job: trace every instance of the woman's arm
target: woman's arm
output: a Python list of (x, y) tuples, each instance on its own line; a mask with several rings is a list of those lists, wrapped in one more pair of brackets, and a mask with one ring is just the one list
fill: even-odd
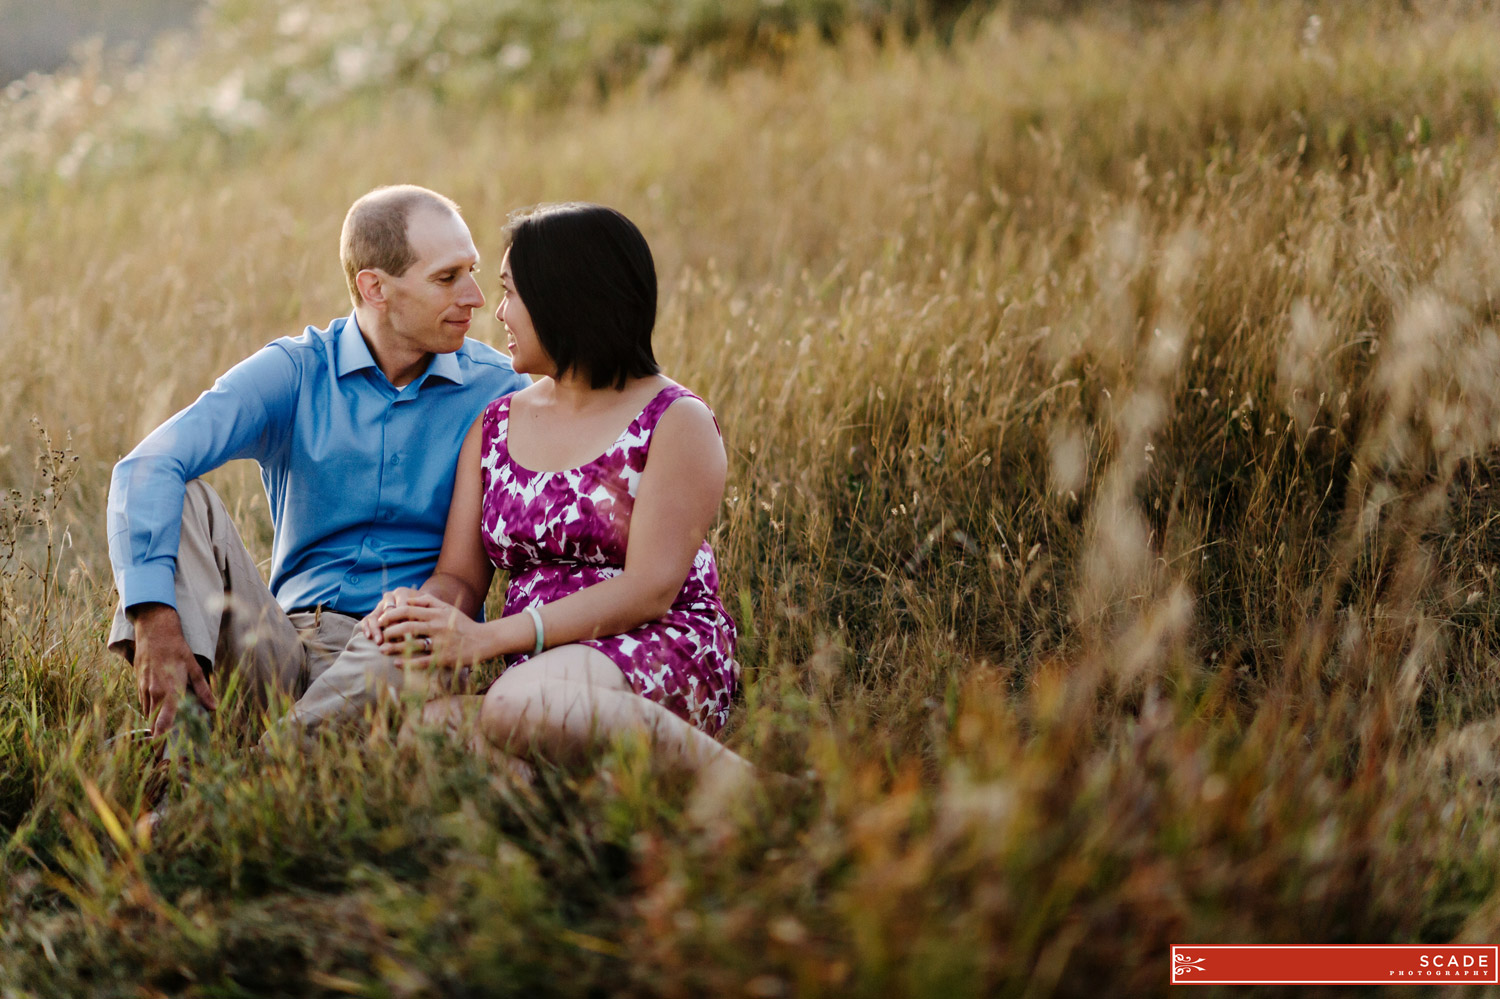
[[(646, 468), (642, 473), (631, 521), (625, 566), (622, 574), (548, 604), (542, 610), (547, 647), (621, 633), (665, 615), (679, 592), (722, 501), (728, 462), (711, 413), (697, 399), (681, 399), (669, 406), (655, 429)], [(471, 661), (466, 654), (482, 658), (533, 651), (535, 627), (528, 614), (512, 615), (481, 626), (485, 635), (480, 646), (466, 640), (473, 634), (449, 607), (428, 597), (418, 596), (405, 607), (389, 610), (385, 633), (387, 643), (430, 637), (434, 640), (434, 655), (413, 657), (410, 666), (447, 665)], [(450, 548), (445, 537), (444, 558)]]

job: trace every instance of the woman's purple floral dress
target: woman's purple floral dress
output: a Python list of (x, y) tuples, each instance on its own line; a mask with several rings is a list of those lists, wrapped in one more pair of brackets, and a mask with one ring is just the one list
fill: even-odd
[[(578, 468), (555, 472), (534, 472), (512, 461), (507, 443), (510, 397), (499, 398), (485, 409), (482, 428), (483, 544), (493, 564), (511, 573), (504, 610), (507, 616), (547, 604), (623, 572), (630, 520), (641, 474), (646, 467), (652, 434), (662, 414), (676, 399), (697, 396), (675, 383), (661, 390), (603, 455)], [(712, 550), (706, 540), (698, 551), (684, 585), (666, 615), (626, 633), (579, 642), (602, 652), (617, 664), (634, 690), (712, 734), (725, 723), (740, 672), (733, 656), (737, 629), (718, 598), (718, 575)], [(509, 657), (510, 666), (525, 660), (527, 655)]]

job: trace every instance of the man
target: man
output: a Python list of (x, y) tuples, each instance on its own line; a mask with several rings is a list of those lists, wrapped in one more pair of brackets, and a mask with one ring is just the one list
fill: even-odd
[[(340, 253), (355, 310), (349, 316), (268, 345), (227, 372), (195, 402), (160, 426), (115, 467), (108, 503), (109, 550), (120, 598), (108, 645), (134, 665), (141, 701), (156, 736), (171, 730), (187, 691), (210, 711), (218, 705), (209, 672), (240, 668), (253, 692), (276, 687), (298, 699), (293, 716), (305, 726), (359, 711), (383, 685), (400, 685), (400, 669), (355, 628), (387, 589), (419, 586), (435, 567), (453, 488), (456, 459), (465, 433), (487, 402), (529, 384), (496, 349), (466, 337), (473, 311), (485, 302), (474, 276), (479, 256), (455, 203), (433, 191), (409, 185), (376, 189), (353, 203), (343, 225)], [(215, 492), (197, 477), (237, 457), (259, 462), (275, 529), (270, 585), (265, 584)]]

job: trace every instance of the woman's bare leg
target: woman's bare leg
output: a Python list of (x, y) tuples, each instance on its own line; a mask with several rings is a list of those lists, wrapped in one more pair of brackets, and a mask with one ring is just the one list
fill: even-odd
[(636, 733), (649, 737), (663, 761), (698, 774), (700, 781), (743, 783), (755, 773), (747, 761), (669, 710), (635, 693), (615, 664), (607, 656), (587, 646), (569, 645), (557, 647), (505, 672), (487, 692), (480, 715), (480, 728), (492, 744), (505, 751), (525, 755), (535, 751), (558, 760), (578, 760), (617, 736)]
[[(437, 698), (424, 705), (420, 717), (420, 725), (441, 728), (453, 739), (467, 739), (467, 747), (497, 768), (506, 772), (520, 782), (529, 785), (535, 780), (535, 772), (528, 763), (499, 749), (486, 738), (478, 721), (484, 699), (483, 695), (455, 695)], [(408, 737), (414, 722), (409, 720), (402, 733), (402, 737)]]
[(435, 698), (424, 705), (420, 715), (420, 723), (425, 726), (442, 728), (452, 735), (458, 735), (472, 726), (484, 699), (482, 695), (454, 695)]

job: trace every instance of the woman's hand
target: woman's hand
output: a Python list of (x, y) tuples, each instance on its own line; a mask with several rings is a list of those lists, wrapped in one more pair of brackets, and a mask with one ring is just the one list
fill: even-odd
[(420, 669), (471, 666), (498, 654), (488, 628), (462, 612), (456, 607), (426, 592), (405, 591), (403, 599), (372, 615), (380, 636), (377, 640), (387, 655), (400, 656), (402, 667)]
[(411, 597), (417, 595), (420, 591), (406, 586), (385, 593), (374, 609), (359, 622), (358, 628), (365, 637), (379, 644), (382, 640), (381, 628), (378, 620), (384, 612), (394, 607), (405, 605)]

